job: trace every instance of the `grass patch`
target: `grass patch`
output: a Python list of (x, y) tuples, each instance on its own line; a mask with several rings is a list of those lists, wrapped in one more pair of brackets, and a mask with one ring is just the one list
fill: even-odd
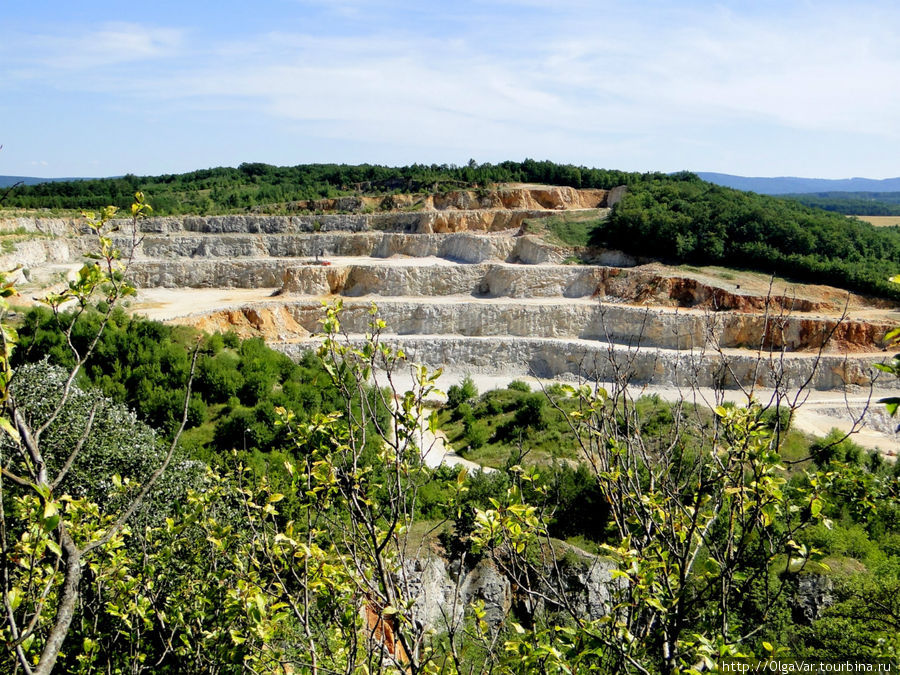
[(0, 253), (5, 254), (10, 254), (14, 252), (17, 243), (30, 240), (44, 238), (52, 238), (53, 235), (41, 232), (27, 230), (23, 227), (19, 227), (12, 230), (0, 230)]
[(581, 247), (588, 246), (595, 230), (606, 220), (606, 213), (598, 214), (598, 210), (565, 212), (545, 218), (525, 220), (525, 230), (530, 233), (541, 234), (548, 243), (562, 246)]
[(565, 539), (565, 543), (588, 553), (596, 555), (600, 552), (599, 544), (596, 542), (586, 538), (582, 535), (575, 535)]

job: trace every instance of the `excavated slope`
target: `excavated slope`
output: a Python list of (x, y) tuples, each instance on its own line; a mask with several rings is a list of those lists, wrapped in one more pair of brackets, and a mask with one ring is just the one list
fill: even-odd
[[(623, 192), (563, 188), (519, 187), (428, 195), (393, 195), (382, 198), (345, 198), (293, 204), (294, 216), (242, 215), (207, 217), (152, 218), (142, 223), (136, 248), (123, 229), (114, 239), (131, 259), (129, 277), (139, 288), (198, 289), (191, 297), (201, 303), (204, 289), (259, 289), (264, 301), (207, 309), (195, 303), (177, 321), (210, 330), (236, 330), (244, 336), (260, 335), (292, 355), (315, 344), (322, 301), (338, 296), (346, 299), (342, 328), (358, 340), (367, 330), (372, 299), (389, 328), (386, 336), (422, 363), (488, 373), (610, 377), (613, 368), (627, 368), (636, 382), (701, 386), (806, 382), (821, 390), (869, 382), (882, 335), (895, 324), (889, 320), (837, 319), (847, 295), (839, 292), (798, 293), (785, 289), (770, 294), (758, 284), (723, 283), (700, 273), (642, 264), (614, 251), (589, 251), (595, 265), (560, 265), (573, 252), (517, 230), (525, 220), (575, 209), (592, 209), (591, 214), (602, 214)], [(90, 245), (89, 237), (41, 237), (21, 243), (12, 262), (35, 267), (74, 263)], [(0, 225), (51, 234), (70, 226), (66, 221), (16, 219)], [(865, 307), (865, 301), (853, 295), (853, 306)]]
[[(527, 299), (480, 299), (449, 296), (422, 302), (420, 298), (381, 297), (365, 302), (347, 299), (344, 304), (342, 327), (349, 333), (363, 334), (369, 330), (371, 301), (377, 304), (379, 316), (396, 335), (436, 335), (470, 337), (537, 337), (594, 340), (629, 346), (680, 349), (757, 349), (836, 353), (868, 352), (880, 346), (882, 337), (894, 325), (886, 322), (867, 322), (786, 315), (779, 317), (737, 312), (712, 312), (641, 307), (588, 300), (546, 303)], [(262, 334), (277, 341), (297, 341), (319, 332), (323, 306), (317, 297), (283, 299), (183, 317), (177, 322), (195, 325), (209, 331), (237, 330), (244, 338)]]

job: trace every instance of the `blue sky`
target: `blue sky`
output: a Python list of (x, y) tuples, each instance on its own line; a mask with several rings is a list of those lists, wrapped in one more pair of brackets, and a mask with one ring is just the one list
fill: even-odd
[(313, 162), (377, 163), (381, 164), (493, 162), (528, 157), (625, 170), (698, 170), (748, 175), (882, 178), (900, 175), (900, 2), (737, 2), (537, 0), (433, 2), (418, 1), (320, 0), (81, 2), (30, 0), (5, 6), (0, 26), (0, 174), (54, 177), (168, 173), (254, 161), (285, 165)]

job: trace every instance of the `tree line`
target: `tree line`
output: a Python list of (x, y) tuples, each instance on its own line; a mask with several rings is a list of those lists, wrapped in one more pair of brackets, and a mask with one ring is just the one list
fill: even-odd
[(779, 195), (782, 197), (795, 200), (808, 206), (847, 215), (900, 215), (900, 192), (849, 192), (831, 191), (827, 192)]
[(158, 215), (229, 213), (243, 211), (253, 207), (280, 209), (290, 202), (358, 194), (377, 195), (395, 192), (415, 192), (463, 189), (505, 182), (533, 182), (576, 187), (609, 189), (618, 185), (629, 185), (653, 175), (562, 164), (528, 159), (521, 162), (507, 161), (496, 164), (470, 162), (464, 166), (415, 164), (401, 167), (374, 165), (307, 164), (288, 167), (282, 167), (261, 163), (244, 163), (236, 168), (219, 167), (178, 174), (147, 176), (126, 175), (122, 177), (45, 183), (17, 187), (7, 198), (5, 206), (24, 208), (74, 209), (97, 208), (110, 204), (123, 208), (129, 207), (134, 191), (143, 190)]

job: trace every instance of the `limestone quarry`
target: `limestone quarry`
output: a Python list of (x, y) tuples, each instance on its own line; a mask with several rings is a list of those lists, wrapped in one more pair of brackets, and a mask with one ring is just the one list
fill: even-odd
[[(828, 287), (798, 286), (752, 274), (724, 270), (671, 267), (611, 251), (568, 248), (532, 232), (545, 218), (575, 215), (602, 218), (623, 192), (538, 186), (517, 186), (433, 195), (392, 195), (382, 198), (351, 197), (293, 204), (291, 215), (196, 216), (153, 218), (143, 221), (135, 239), (123, 224), (114, 241), (131, 257), (127, 274), (140, 291), (135, 311), (208, 330), (235, 330), (241, 337), (262, 336), (273, 346), (294, 356), (315, 345), (323, 300), (344, 299), (343, 327), (352, 340), (366, 334), (373, 301), (387, 326), (386, 339), (402, 346), (415, 361), (461, 373), (549, 378), (611, 378), (625, 367), (632, 382), (653, 387), (772, 387), (778, 384), (836, 392), (869, 385), (876, 375), (870, 364), (883, 358), (881, 338), (900, 318), (894, 307)], [(0, 222), (0, 228), (36, 234), (22, 239), (0, 262), (9, 268), (19, 264), (26, 288), (52, 285), (76, 267), (91, 241), (78, 231), (79, 224), (61, 219), (19, 218)]]

